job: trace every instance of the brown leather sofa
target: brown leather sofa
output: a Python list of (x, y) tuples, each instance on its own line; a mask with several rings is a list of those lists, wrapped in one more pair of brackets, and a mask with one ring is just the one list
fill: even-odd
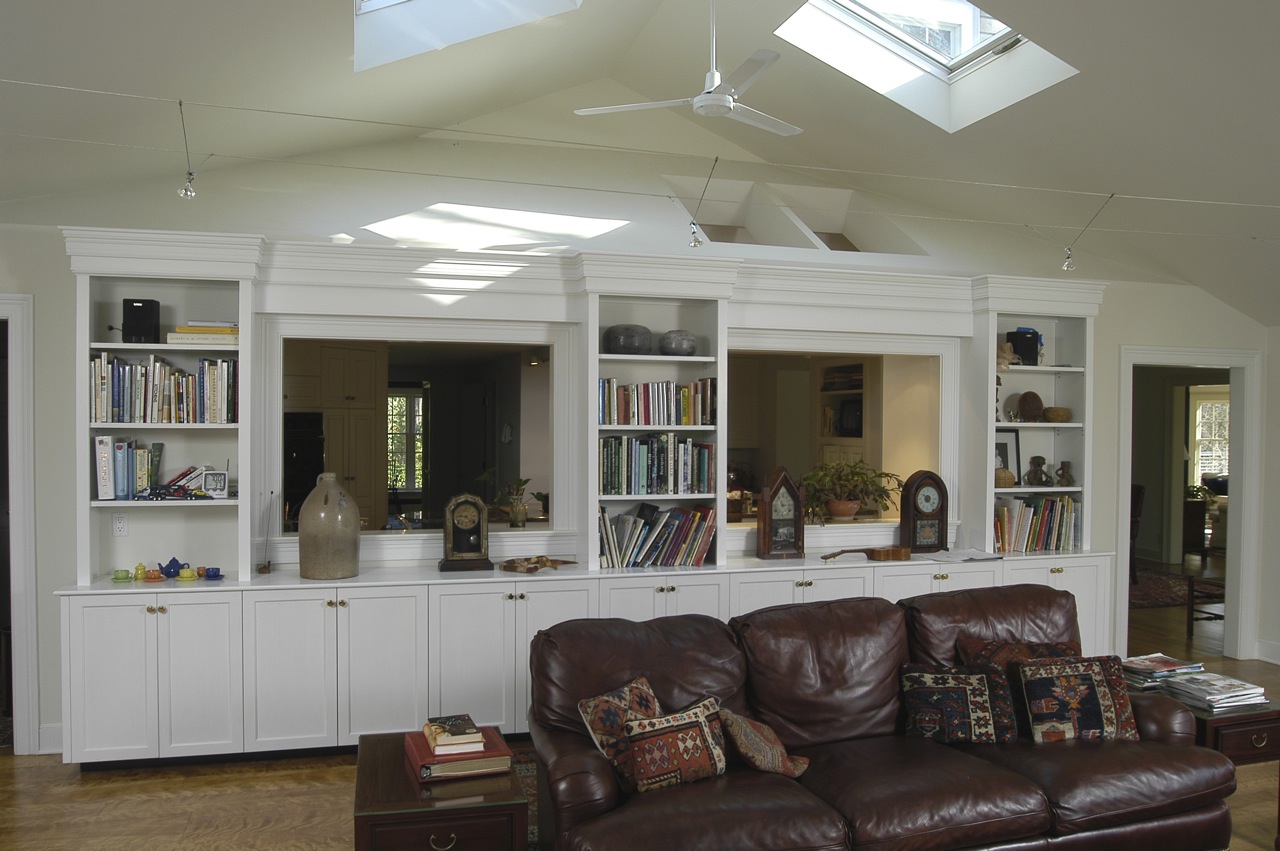
[[(723, 622), (705, 616), (681, 615), (639, 623), (615, 619), (571, 620), (537, 634), (531, 648), (532, 701), (529, 716), (532, 739), (546, 771), (557, 851), (712, 849), (1003, 849), (1221, 849), (1229, 845), (1231, 826), (1225, 799), (1235, 788), (1234, 766), (1218, 752), (1193, 746), (1195, 721), (1182, 704), (1160, 695), (1135, 696), (1134, 712), (1142, 740), (950, 745), (902, 734), (899, 669), (907, 661), (954, 665), (957, 637), (1044, 642), (1079, 640), (1074, 597), (1042, 586), (1023, 585), (926, 595), (894, 604), (876, 597), (772, 607)], [(733, 764), (722, 776), (649, 792), (626, 794), (587, 733), (577, 709), (578, 700), (601, 694), (639, 676), (646, 676), (663, 707), (677, 710), (711, 694), (733, 712), (750, 715), (772, 726), (791, 754), (810, 758), (810, 766), (797, 780)]]

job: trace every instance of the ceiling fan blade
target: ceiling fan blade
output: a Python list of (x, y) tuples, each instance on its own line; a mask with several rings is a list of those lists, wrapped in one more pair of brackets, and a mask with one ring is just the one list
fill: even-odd
[(685, 105), (692, 103), (692, 98), (654, 102), (648, 102), (618, 105), (589, 108), (576, 109), (574, 114), (583, 115), (591, 115), (669, 107)]
[(722, 82), (713, 90), (717, 93), (724, 93), (739, 96), (751, 86), (768, 67), (778, 60), (780, 56), (776, 51), (762, 49), (757, 51), (736, 69), (724, 78)]
[(800, 128), (736, 102), (733, 109), (724, 116), (758, 128), (764, 129), (782, 136), (790, 136), (803, 132)]

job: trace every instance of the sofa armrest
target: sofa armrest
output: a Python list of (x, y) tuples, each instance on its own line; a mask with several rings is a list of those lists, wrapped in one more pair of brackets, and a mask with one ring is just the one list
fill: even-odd
[(1195, 716), (1186, 705), (1167, 695), (1147, 693), (1130, 693), (1130, 700), (1140, 737), (1144, 741), (1153, 741), (1179, 745), (1194, 745), (1196, 738)]
[(564, 835), (575, 826), (595, 818), (617, 807), (621, 801), (621, 790), (612, 766), (586, 734), (542, 727), (531, 716), (528, 720), (532, 742), (545, 771), (557, 838), (556, 847), (561, 847)]

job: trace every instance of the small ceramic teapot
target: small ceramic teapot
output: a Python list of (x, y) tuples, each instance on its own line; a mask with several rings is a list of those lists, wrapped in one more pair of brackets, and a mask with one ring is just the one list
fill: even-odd
[(189, 564), (180, 562), (176, 557), (172, 557), (166, 564), (158, 564), (161, 574), (165, 577), (172, 578), (177, 577), (182, 569), (189, 567)]

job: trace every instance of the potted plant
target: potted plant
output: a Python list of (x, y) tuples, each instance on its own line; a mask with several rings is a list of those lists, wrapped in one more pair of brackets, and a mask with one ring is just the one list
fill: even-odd
[[(525, 489), (532, 479), (526, 478), (518, 478), (501, 487), (494, 501), (495, 505), (502, 506), (506, 511), (509, 517), (509, 526), (514, 527), (525, 527), (527, 518), (527, 509)], [(490, 482), (494, 481), (493, 470), (488, 470), (476, 479), (479, 481)]]
[(894, 503), (894, 495), (902, 490), (903, 480), (895, 474), (876, 469), (862, 460), (851, 462), (835, 461), (819, 463), (802, 478), (806, 491), (806, 499), (810, 506), (826, 512), (833, 520), (850, 520), (864, 507), (873, 507), (881, 511), (889, 509)]

